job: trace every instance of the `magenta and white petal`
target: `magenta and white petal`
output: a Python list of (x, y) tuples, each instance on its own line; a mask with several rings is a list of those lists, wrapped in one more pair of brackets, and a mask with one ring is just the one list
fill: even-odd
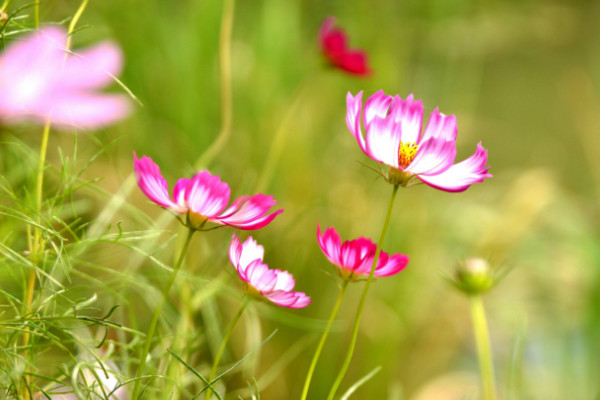
[(303, 308), (307, 306), (311, 303), (311, 299), (306, 294), (302, 292), (284, 291), (277, 291), (271, 293), (265, 294), (265, 297), (272, 302), (280, 306), (291, 308)]
[(293, 275), (286, 271), (275, 270), (277, 277), (277, 281), (275, 287), (271, 290), (276, 291), (290, 291), (294, 288), (295, 284), (295, 280), (293, 277)]
[(245, 271), (247, 282), (254, 288), (263, 294), (273, 291), (277, 283), (277, 272), (268, 268), (268, 265), (264, 264), (261, 260), (257, 259), (249, 264)]
[(215, 175), (211, 175), (208, 171), (202, 171), (193, 177), (186, 190), (186, 202), (190, 210), (195, 213), (209, 219), (213, 219), (225, 209), (230, 198), (230, 189), (228, 185), (220, 180), (219, 176)]
[(364, 120), (363, 122), (366, 129), (369, 130), (369, 126), (373, 120), (373, 119), (377, 117), (381, 119), (385, 119), (388, 115), (389, 109), (390, 104), (392, 100), (392, 96), (387, 95), (382, 91), (384, 90), (380, 90), (368, 98), (365, 104), (363, 114)]
[(245, 242), (241, 244), (237, 235), (233, 233), (229, 251), (230, 262), (235, 266), (238, 271), (245, 271), (252, 262), (256, 260), (262, 261), (264, 256), (264, 248), (255, 241), (252, 237), (248, 237)]
[(53, 124), (64, 128), (71, 126), (84, 129), (88, 129), (104, 127), (124, 118), (130, 114), (130, 103), (128, 99), (125, 95), (109, 95), (82, 93), (68, 93), (58, 90), (54, 96), (49, 96), (38, 103), (36, 111), (38, 114), (50, 119)]
[(173, 190), (173, 200), (179, 205), (183, 208), (187, 208), (186, 196), (186, 192), (191, 183), (191, 179), (187, 178), (180, 178), (176, 183)]
[(405, 101), (400, 96), (396, 95), (393, 100), (390, 107), (390, 116), (397, 122), (401, 122), (402, 139), (403, 143), (417, 143), (422, 129), (423, 113), (423, 105), (421, 100), (415, 101), (413, 94), (410, 94)]
[(362, 133), (361, 126), (362, 97), (363, 93), (364, 92), (360, 91), (357, 95), (353, 97), (349, 91), (346, 98), (347, 106), (346, 123), (350, 131), (358, 142), (361, 149), (367, 154), (366, 148), (366, 144)]
[(405, 170), (417, 175), (420, 174), (438, 174), (450, 168), (454, 161), (456, 156), (456, 147), (455, 142), (436, 138), (431, 138), (420, 145), (419, 149), (413, 161)]
[(276, 202), (271, 195), (258, 194), (251, 197), (247, 196), (242, 196), (235, 201), (223, 214), (214, 220), (233, 227), (245, 230), (252, 230), (262, 228), (268, 224), (278, 215), (284, 210), (282, 209), (268, 215), (269, 210)]
[(375, 160), (397, 168), (399, 167), (398, 162), (400, 142), (402, 134), (401, 127), (401, 123), (395, 121), (391, 118), (384, 119), (379, 117), (374, 117), (370, 124), (366, 134), (366, 139), (367, 153), (371, 158)]
[(183, 214), (186, 210), (179, 206), (170, 198), (167, 187), (167, 182), (162, 176), (159, 167), (152, 160), (152, 159), (144, 155), (141, 159), (138, 159), (136, 154), (134, 151), (134, 169), (138, 185), (144, 194), (155, 203), (161, 206), (173, 209), (175, 211)]
[(105, 41), (90, 48), (70, 53), (66, 60), (64, 71), (65, 76), (70, 78), (65, 80), (67, 85), (81, 89), (97, 88), (105, 86), (115, 81), (115, 76), (121, 72), (123, 61), (123, 55), (119, 46), (113, 42)]
[(465, 190), (474, 183), (482, 182), (486, 178), (493, 177), (488, 173), (489, 167), (487, 167), (487, 150), (482, 147), (481, 143), (479, 143), (476, 152), (468, 158), (452, 166), (442, 173), (434, 175), (419, 175), (418, 177), (425, 183), (435, 188), (449, 192), (460, 192)]
[(437, 107), (431, 114), (427, 126), (419, 143), (422, 143), (431, 138), (438, 138), (447, 141), (455, 142), (457, 135), (457, 126), (456, 117), (453, 115), (448, 116), (439, 112)]

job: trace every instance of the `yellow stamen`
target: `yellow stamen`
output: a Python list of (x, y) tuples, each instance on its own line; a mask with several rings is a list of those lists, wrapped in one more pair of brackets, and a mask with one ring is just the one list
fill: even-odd
[(414, 142), (403, 143), (401, 140), (399, 148), (399, 159), (398, 157), (399, 166), (403, 168), (407, 168), (411, 163), (414, 159), (419, 149), (419, 145)]

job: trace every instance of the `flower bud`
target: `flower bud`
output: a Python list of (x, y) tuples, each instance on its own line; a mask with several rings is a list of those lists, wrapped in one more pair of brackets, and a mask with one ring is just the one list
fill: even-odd
[(458, 264), (454, 283), (457, 288), (467, 294), (471, 295), (475, 295), (483, 293), (487, 291), (495, 285), (495, 279), (493, 271), (490, 265), (486, 260), (479, 258), (469, 258)]

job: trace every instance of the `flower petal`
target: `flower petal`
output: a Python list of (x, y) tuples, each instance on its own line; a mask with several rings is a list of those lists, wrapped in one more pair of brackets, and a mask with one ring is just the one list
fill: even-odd
[(247, 196), (242, 196), (235, 201), (223, 214), (215, 219), (221, 223), (244, 230), (252, 230), (262, 228), (268, 224), (278, 215), (283, 212), (283, 208), (271, 214), (267, 214), (269, 210), (276, 202), (271, 195), (258, 194), (251, 197)]
[(361, 149), (368, 155), (364, 138), (361, 129), (361, 121), (362, 97), (363, 93), (361, 90), (354, 98), (350, 92), (347, 93), (346, 101), (347, 105), (346, 123), (349, 129), (352, 134), (357, 140)]
[(382, 162), (392, 167), (399, 168), (398, 162), (400, 142), (402, 133), (401, 128), (401, 123), (395, 121), (389, 117), (384, 119), (379, 117), (374, 117), (369, 125), (367, 129), (366, 138), (367, 154), (376, 161)]
[(311, 300), (305, 293), (301, 292), (275, 291), (277, 292), (265, 294), (265, 297), (277, 305), (286, 307), (291, 308), (303, 308), (310, 304)]
[(220, 180), (220, 176), (212, 175), (207, 171), (202, 171), (194, 176), (188, 185), (186, 192), (186, 202), (190, 210), (195, 213), (210, 219), (216, 219), (215, 217), (225, 209), (230, 198), (230, 189), (228, 185)]
[(364, 109), (364, 121), (365, 129), (368, 131), (372, 120), (377, 117), (383, 119), (387, 117), (389, 109), (389, 106), (392, 100), (392, 96), (386, 95), (383, 90), (379, 90), (379, 91), (375, 93), (366, 101)]
[(123, 56), (120, 47), (116, 44), (108, 40), (90, 48), (71, 53), (67, 58), (64, 69), (65, 84), (70, 87), (75, 87), (79, 89), (96, 88), (108, 85), (116, 79), (113, 77), (121, 72), (123, 61)]
[(142, 191), (150, 200), (163, 207), (170, 208), (179, 213), (184, 213), (186, 210), (174, 202), (170, 197), (168, 193), (166, 180), (162, 176), (159, 167), (155, 164), (151, 158), (144, 155), (141, 159), (137, 159), (137, 155), (134, 150), (134, 169), (138, 185)]
[(448, 116), (439, 112), (437, 107), (431, 114), (426, 128), (424, 132), (423, 136), (419, 142), (420, 143), (424, 142), (431, 138), (438, 138), (447, 141), (455, 142), (457, 135), (457, 124), (455, 115)]
[(254, 261), (257, 260), (262, 261), (264, 256), (264, 248), (255, 241), (252, 237), (248, 237), (242, 245), (237, 235), (233, 233), (229, 250), (229, 256), (231, 263), (235, 266), (238, 271), (246, 271), (247, 267)]
[(390, 107), (390, 114), (396, 122), (401, 122), (402, 136), (401, 140), (405, 143), (417, 143), (421, 132), (423, 116), (423, 105), (421, 100), (415, 101), (413, 94), (410, 94), (405, 101), (399, 96), (395, 96)]
[(411, 164), (405, 170), (417, 174), (438, 174), (449, 168), (454, 162), (456, 155), (456, 146), (454, 141), (446, 141), (440, 138), (431, 138), (421, 144), (415, 157)]
[(70, 92), (60, 90), (53, 93), (54, 95), (43, 98), (36, 109), (36, 113), (40, 114), (52, 120), (53, 124), (63, 127), (67, 127), (74, 126), (79, 128), (88, 129), (107, 126), (128, 116), (130, 111), (130, 105), (129, 101), (125, 95), (107, 95)]
[(381, 277), (393, 275), (398, 273), (404, 269), (407, 265), (409, 261), (409, 257), (403, 254), (395, 254), (390, 257), (386, 253), (382, 251), (379, 259), (377, 268), (373, 276)]
[(340, 267), (342, 266), (340, 259), (341, 240), (339, 235), (334, 228), (327, 228), (321, 236), (320, 226), (318, 224), (317, 231), (317, 236), (318, 242), (323, 252), (327, 258), (331, 263)]
[(471, 184), (481, 182), (486, 178), (493, 177), (488, 173), (489, 167), (486, 166), (487, 160), (487, 150), (482, 147), (481, 143), (479, 143), (476, 152), (468, 158), (452, 166), (444, 172), (433, 175), (419, 175), (418, 177), (425, 183), (435, 188), (450, 192), (460, 192), (466, 190)]

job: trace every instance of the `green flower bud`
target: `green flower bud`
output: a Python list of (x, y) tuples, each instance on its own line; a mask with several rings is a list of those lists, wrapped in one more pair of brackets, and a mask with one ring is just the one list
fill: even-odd
[(483, 293), (487, 291), (495, 285), (495, 277), (492, 269), (490, 265), (486, 260), (479, 258), (469, 258), (458, 264), (454, 283), (457, 288), (467, 294), (471, 295), (475, 295)]

